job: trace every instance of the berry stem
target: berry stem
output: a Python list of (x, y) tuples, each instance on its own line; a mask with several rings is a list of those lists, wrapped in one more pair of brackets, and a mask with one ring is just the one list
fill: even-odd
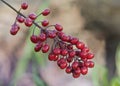
[[(25, 19), (26, 17), (26, 16), (22, 14), (22, 13), (18, 11), (12, 6), (10, 4), (3, 0), (1, 0), (2, 2), (13, 10), (18, 14), (24, 17)], [(39, 29), (43, 30), (43, 28), (37, 24), (37, 23), (33, 21), (33, 24), (39, 28)]]

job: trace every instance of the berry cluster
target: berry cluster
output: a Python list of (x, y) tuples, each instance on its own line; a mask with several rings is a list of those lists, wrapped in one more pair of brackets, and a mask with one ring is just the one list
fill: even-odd
[[(88, 72), (88, 68), (93, 68), (94, 66), (94, 62), (90, 60), (94, 58), (94, 54), (92, 54), (87, 46), (77, 38), (69, 35), (66, 35), (63, 31), (62, 33), (63, 28), (60, 24), (50, 25), (48, 20), (45, 20), (41, 21), (41, 25), (38, 24), (40, 23), (36, 23), (35, 20), (41, 15), (46, 16), (50, 14), (50, 9), (46, 9), (42, 11), (39, 15), (37, 15), (34, 13), (30, 13), (27, 17), (20, 13), (21, 9), (24, 10), (26, 10), (28, 8), (28, 4), (25, 2), (21, 4), (21, 7), (19, 11), (14, 24), (13, 24), (11, 29), (10, 32), (12, 35), (16, 35), (20, 28), (21, 27), (17, 24), (20, 23), (24, 23), (27, 27), (31, 27), (33, 24), (40, 29), (40, 33), (39, 35), (35, 35), (33, 29), (33, 33), (30, 38), (31, 42), (35, 44), (34, 50), (36, 51), (34, 52), (39, 52), (40, 50), (44, 53), (50, 52), (48, 56), (48, 59), (51, 61), (57, 61), (58, 66), (62, 69), (65, 69), (65, 72), (69, 74), (72, 73), (72, 75), (74, 78), (78, 78), (81, 74), (84, 75), (86, 75)], [(48, 39), (52, 39), (54, 41), (52, 45), (50, 46), (47, 42)], [(50, 27), (55, 27), (52, 29), (50, 29)]]

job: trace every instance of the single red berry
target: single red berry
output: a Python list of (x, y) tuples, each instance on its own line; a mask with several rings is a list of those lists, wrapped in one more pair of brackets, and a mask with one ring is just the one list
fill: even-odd
[(60, 64), (65, 62), (67, 61), (63, 58), (61, 58), (57, 61), (57, 65), (60, 66)]
[(11, 35), (16, 35), (20, 28), (18, 24), (14, 23), (16, 24), (13, 24), (11, 30), (10, 31)]
[(55, 38), (56, 36), (56, 32), (52, 31), (48, 31), (48, 37), (51, 38)]
[(66, 73), (70, 74), (72, 71), (72, 67), (69, 66), (65, 69)]
[(38, 38), (40, 41), (44, 41), (48, 38), (47, 37), (45, 33), (41, 33), (38, 37)]
[(79, 63), (75, 61), (75, 62), (72, 63), (72, 68), (75, 69), (79, 66)]
[(49, 21), (47, 20), (45, 20), (41, 22), (42, 26), (46, 27), (49, 23)]
[(38, 41), (38, 37), (36, 35), (32, 35), (30, 38), (30, 39), (33, 43), (37, 43)]
[(26, 10), (28, 7), (28, 3), (26, 2), (24, 2), (21, 4), (21, 8), (24, 10)]
[(43, 44), (44, 43), (40, 42), (36, 44), (35, 49), (34, 47), (35, 52), (39, 52), (43, 45)]
[(84, 66), (89, 67), (90, 63), (89, 61), (85, 61), (84, 64)]
[(66, 43), (69, 39), (69, 37), (67, 35), (63, 34), (63, 36), (62, 34), (60, 38), (62, 41), (66, 41)]
[(55, 55), (59, 55), (61, 51), (61, 49), (59, 48), (55, 48), (54, 47), (53, 52)]
[(74, 57), (76, 53), (74, 52), (76, 51), (69, 51), (69, 57)]
[(79, 42), (78, 38), (73, 37), (73, 39), (72, 37), (70, 42), (72, 43), (70, 44), (77, 44), (78, 40)]
[(87, 52), (80, 52), (79, 56), (83, 59), (87, 58), (88, 54)]
[(42, 50), (43, 53), (49, 52), (48, 51), (50, 47), (48, 44), (44, 44), (46, 45), (43, 45)]
[(62, 31), (63, 29), (63, 27), (61, 25), (57, 24), (56, 23), (55, 28), (57, 31)]
[(61, 51), (61, 55), (66, 56), (68, 53), (69, 52), (65, 49), (64, 49), (62, 50)]
[(30, 18), (26, 18), (24, 22), (27, 27), (28, 27), (32, 26), (33, 22)]
[(48, 16), (46, 15), (50, 14), (50, 9), (45, 9), (41, 14), (44, 16)]
[(72, 73), (74, 74), (72, 74), (74, 78), (76, 78), (80, 77), (80, 74)]
[(35, 20), (37, 16), (35, 13), (30, 13), (28, 16), (31, 20)]
[(93, 61), (89, 61), (89, 66), (87, 67), (92, 68), (94, 67), (94, 62)]
[(82, 67), (81, 68), (81, 73), (82, 75), (86, 75), (88, 72), (88, 68), (84, 66)]
[(83, 49), (85, 46), (86, 45), (82, 42), (77, 42), (76, 47), (79, 49)]
[(48, 58), (50, 61), (54, 61), (58, 60), (58, 55), (56, 55), (52, 53), (50, 53), (48, 57)]
[(18, 15), (16, 18), (19, 23), (23, 23), (25, 19), (24, 18), (23, 16)]
[(67, 66), (67, 62), (61, 62), (59, 66), (61, 69), (65, 69)]
[(87, 54), (87, 59), (91, 59), (94, 58), (94, 54), (90, 53)]

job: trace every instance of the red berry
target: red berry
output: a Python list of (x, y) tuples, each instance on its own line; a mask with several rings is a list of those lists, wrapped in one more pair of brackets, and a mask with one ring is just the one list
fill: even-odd
[(59, 66), (61, 69), (65, 69), (67, 66), (67, 62), (61, 62)]
[(89, 48), (88, 47), (84, 47), (82, 50), (82, 52), (89, 52)]
[(75, 61), (75, 62), (72, 63), (72, 68), (75, 69), (79, 66), (79, 63)]
[(83, 49), (85, 46), (86, 45), (82, 42), (77, 42), (76, 47), (79, 49)]
[(63, 29), (63, 27), (61, 25), (57, 24), (56, 23), (55, 28), (57, 31), (62, 31)]
[(65, 49), (64, 49), (62, 50), (61, 51), (61, 55), (66, 56), (68, 53), (69, 52)]
[(21, 4), (21, 8), (24, 10), (26, 10), (28, 7), (28, 3), (26, 2), (24, 2)]
[(80, 74), (81, 72), (80, 68), (78, 66), (74, 71), (75, 74)]
[(16, 18), (19, 23), (23, 23), (25, 19), (24, 18), (23, 16), (18, 15)]
[(70, 40), (71, 44), (76, 44), (78, 42), (78, 38), (71, 38), (71, 42)]
[(63, 34), (64, 35), (60, 35), (62, 36), (60, 37), (62, 41), (66, 41), (66, 43), (69, 39), (69, 37), (67, 35)]
[(74, 57), (76, 53), (74, 52), (76, 51), (70, 51), (69, 53), (69, 57)]
[(32, 26), (33, 22), (30, 18), (26, 18), (24, 23), (26, 23), (24, 24), (28, 27)]
[(72, 73), (74, 74), (72, 74), (74, 78), (76, 78), (80, 77), (80, 74)]
[(30, 38), (30, 39), (33, 43), (37, 43), (38, 41), (38, 37), (36, 35), (32, 35)]
[(52, 31), (48, 31), (48, 37), (51, 38), (55, 38), (56, 36), (56, 32)]
[(80, 52), (79, 56), (83, 59), (87, 58), (88, 55), (87, 52)]
[(56, 55), (52, 53), (50, 53), (48, 57), (48, 58), (50, 61), (54, 61), (58, 60), (58, 55)]
[(32, 20), (35, 20), (37, 16), (36, 15), (35, 13), (31, 13), (27, 16)]
[(55, 48), (54, 47), (53, 52), (55, 55), (59, 55), (61, 51), (61, 49), (59, 48)]
[(87, 54), (87, 59), (91, 59), (94, 58), (94, 54), (90, 53)]
[(40, 42), (38, 43), (37, 43), (34, 49), (36, 52), (40, 51), (41, 47), (42, 49), (43, 44), (44, 43)]
[(11, 35), (16, 35), (20, 28), (18, 24), (14, 23), (16, 24), (13, 24), (11, 30), (10, 31)]
[(85, 67), (81, 67), (81, 73), (82, 75), (86, 75), (88, 72), (88, 68), (84, 66)]
[(70, 74), (72, 71), (72, 67), (68, 66), (65, 71), (66, 71), (66, 73)]
[(48, 16), (46, 15), (50, 14), (50, 9), (45, 9), (41, 14), (44, 16)]
[(50, 47), (48, 44), (45, 44), (42, 48), (42, 52), (44, 53), (48, 52), (48, 51)]
[(48, 38), (47, 37), (45, 33), (41, 33), (38, 37), (38, 38), (40, 41), (44, 41)]
[(47, 20), (45, 20), (41, 22), (42, 26), (46, 27), (49, 23), (49, 21)]
[(93, 61), (89, 61), (89, 66), (87, 67), (92, 68), (94, 67), (94, 62)]

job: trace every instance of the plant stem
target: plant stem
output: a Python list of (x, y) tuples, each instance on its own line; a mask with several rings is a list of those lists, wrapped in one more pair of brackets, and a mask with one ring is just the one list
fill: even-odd
[[(2, 2), (13, 10), (18, 14), (24, 17), (25, 19), (26, 17), (26, 16), (22, 14), (22, 13), (18, 11), (12, 6), (7, 2), (5, 0), (1, 0)], [(39, 29), (43, 30), (43, 28), (35, 22), (33, 20), (33, 24), (39, 28)]]

